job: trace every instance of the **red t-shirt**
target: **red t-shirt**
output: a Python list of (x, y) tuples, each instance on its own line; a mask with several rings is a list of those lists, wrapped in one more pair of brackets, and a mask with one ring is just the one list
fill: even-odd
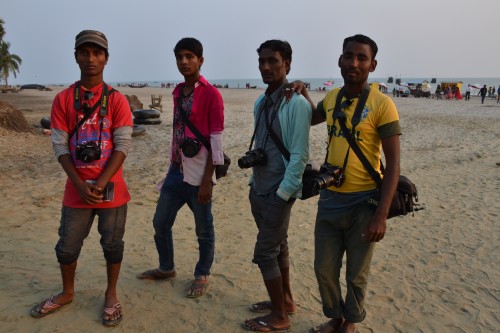
[[(103, 171), (114, 150), (113, 137), (113, 130), (123, 126), (133, 126), (132, 115), (127, 99), (117, 91), (109, 93), (107, 115), (103, 118), (99, 115), (103, 83), (89, 90), (94, 95), (87, 101), (91, 107), (98, 103), (99, 105), (89, 118), (78, 129), (78, 134), (74, 133), (69, 139), (68, 146), (74, 166), (82, 180), (97, 180)], [(80, 120), (85, 116), (83, 110), (76, 110), (74, 96), (75, 84), (57, 94), (53, 102), (51, 113), (51, 127), (71, 134)], [(114, 200), (95, 205), (90, 205), (83, 202), (79, 195), (78, 191), (69, 178), (67, 179), (64, 194), (63, 205), (74, 208), (112, 208), (120, 206), (128, 202), (130, 198), (121, 167), (109, 181), (114, 183)], [(104, 123), (101, 135), (101, 159), (86, 163), (76, 159), (76, 146), (85, 142), (95, 141), (97, 143), (99, 139), (101, 119)], [(80, 86), (80, 96), (82, 99), (84, 89)], [(113, 88), (108, 84), (108, 92)], [(78, 135), (78, 144), (76, 141)]]

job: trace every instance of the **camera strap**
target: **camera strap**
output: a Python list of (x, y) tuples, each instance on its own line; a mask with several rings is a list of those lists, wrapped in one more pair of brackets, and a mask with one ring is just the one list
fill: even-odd
[[(353, 122), (356, 116), (358, 118), (357, 123), (353, 125), (352, 134), (347, 127), (345, 121), (345, 117), (338, 117), (341, 128), (344, 133), (349, 145), (353, 150), (371, 177), (375, 182), (380, 189), (382, 182), (379, 172), (376, 171), (370, 163), (356, 142), (353, 134), (355, 126), (359, 122), (362, 110), (366, 101), (368, 94), (367, 95), (363, 102), (363, 107), (359, 108), (358, 106), (362, 101), (361, 96), (353, 116)], [(363, 90), (362, 97), (364, 93)]]
[(282, 96), (276, 103), (275, 108), (274, 106), (271, 122), (269, 122), (269, 108), (265, 108), (265, 120), (264, 120), (266, 128), (270, 138), (275, 144), (281, 153), (285, 158), (288, 161), (290, 161), (290, 154), (288, 150), (286, 149), (284, 145), (272, 128), (272, 124), (277, 115), (278, 109), (279, 108), (284, 97)]
[(207, 139), (203, 136), (201, 132), (195, 127), (189, 119), (185, 112), (185, 111), (182, 106), (182, 97), (178, 97), (177, 103), (180, 112), (179, 112), (185, 125), (189, 126), (188, 127), (202, 144), (206, 147), (207, 151), (211, 149), (211, 146)]
[[(83, 118), (79, 122), (77, 112), (82, 109), (82, 105), (80, 99), (80, 80), (75, 84), (74, 93), (74, 107), (76, 111), (76, 119), (77, 125), (70, 134), (69, 139), (76, 133), (76, 141), (78, 145), (78, 129), (83, 125), (99, 106), (101, 106), (100, 111), (100, 116), (104, 118), (107, 115), (109, 95), (116, 91), (115, 89), (108, 90), (107, 84), (103, 81), (103, 89), (100, 103), (96, 103), (93, 107), (86, 110)], [(100, 128), (99, 143), (100, 148), (102, 130), (103, 126), (103, 122), (101, 120)]]
[[(339, 91), (337, 95), (336, 102), (334, 109), (333, 118), (333, 125), (337, 119), (338, 120), (342, 130), (344, 136), (349, 143), (349, 137), (353, 138), (352, 137), (351, 132), (345, 125), (346, 114), (340, 108), (346, 108), (352, 104), (352, 100), (348, 100), (341, 102), (345, 92), (343, 86)], [(352, 128), (352, 133), (355, 133), (355, 128), (360, 121), (361, 114), (367, 101), (370, 90), (370, 87), (367, 85), (362, 91), (358, 99), (355, 111), (351, 120)], [(344, 159), (343, 167), (344, 171), (346, 169), (351, 146), (350, 144)], [(333, 129), (330, 134), (327, 149), (327, 153), (325, 159), (325, 164), (328, 159), (329, 149), (333, 136)], [(348, 105), (343, 106), (344, 103)], [(343, 122), (344, 126), (341, 126)]]

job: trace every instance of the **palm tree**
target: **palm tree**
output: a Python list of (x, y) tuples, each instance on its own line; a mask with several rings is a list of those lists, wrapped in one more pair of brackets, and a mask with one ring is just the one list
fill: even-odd
[(0, 41), (2, 41), (5, 34), (5, 30), (3, 26), (5, 23), (5, 21), (4, 20), (0, 18)]
[(19, 66), (22, 62), (21, 58), (15, 54), (10, 54), (9, 49), (11, 44), (7, 42), (0, 41), (0, 79), (4, 80), (6, 85), (8, 85), (8, 77), (11, 72), (16, 78), (19, 71)]

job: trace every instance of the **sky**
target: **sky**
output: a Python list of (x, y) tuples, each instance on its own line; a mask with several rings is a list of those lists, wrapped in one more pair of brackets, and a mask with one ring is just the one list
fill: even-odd
[(193, 0), (189, 1), (155, 0), (46, 0), (0, 0), (0, 16), (5, 22), (6, 35), (3, 39), (11, 44), (10, 52), (21, 57), (22, 63), (17, 77), (9, 75), (9, 84), (45, 84), (70, 83), (79, 79), (80, 72), (73, 55), (75, 36), (83, 29), (101, 30), (108, 37), (110, 57), (103, 77), (107, 82), (177, 81), (182, 79), (176, 67), (173, 49), (177, 41), (184, 37), (195, 37), (203, 43), (205, 61), (201, 72), (208, 79), (259, 79), (256, 48), (267, 39), (286, 39), (293, 48), (292, 68), (288, 78), (340, 78), (340, 72), (337, 64), (344, 38), (359, 33), (369, 36), (378, 44), (378, 67), (371, 77), (432, 78), (485, 78), (500, 77), (500, 47), (497, 24), (500, 11), (500, 0), (350, 0), (346, 1), (334, 0), (285, 1), (281, 0)]

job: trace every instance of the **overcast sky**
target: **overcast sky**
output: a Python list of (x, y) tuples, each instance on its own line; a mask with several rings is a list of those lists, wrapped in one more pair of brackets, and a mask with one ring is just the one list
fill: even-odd
[(195, 37), (203, 43), (205, 62), (201, 73), (209, 79), (230, 79), (259, 78), (256, 49), (264, 40), (276, 38), (289, 41), (293, 50), (293, 62), (289, 78), (339, 78), (340, 74), (337, 63), (344, 37), (359, 33), (366, 34), (375, 40), (379, 46), (378, 65), (373, 77), (429, 78), (500, 77), (500, 44), (498, 34), (500, 0), (348, 0), (304, 0), (190, 0), (85, 0), (0, 0), (0, 16), (5, 22), (5, 40), (11, 43), (10, 53), (19, 55), (23, 61), (17, 78), (9, 77), (9, 84), (46, 83), (69, 83), (79, 79), (79, 70), (73, 56), (75, 35), (83, 29), (98, 29), (107, 35), (110, 49), (110, 58), (105, 71), (105, 80), (109, 82), (180, 80), (172, 50), (176, 42), (183, 37)]

